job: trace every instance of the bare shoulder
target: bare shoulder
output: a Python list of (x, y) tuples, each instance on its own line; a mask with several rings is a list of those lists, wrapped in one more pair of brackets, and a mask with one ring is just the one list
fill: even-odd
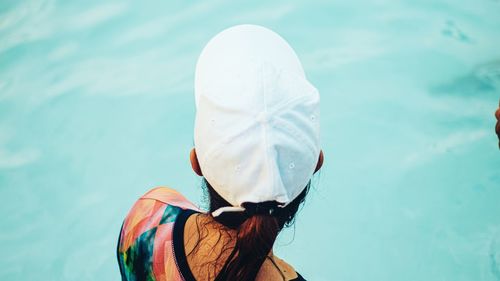
[(276, 256), (274, 256), (274, 259), (278, 266), (284, 274), (287, 280), (289, 280), (294, 279), (298, 277), (298, 275), (293, 266), (288, 263), (282, 259)]
[(298, 275), (293, 266), (288, 263), (282, 259), (274, 255), (273, 254), (272, 259), (266, 259), (261, 268), (257, 276), (256, 280), (283, 280), (282, 275), (285, 277), (285, 280), (292, 280), (297, 279)]

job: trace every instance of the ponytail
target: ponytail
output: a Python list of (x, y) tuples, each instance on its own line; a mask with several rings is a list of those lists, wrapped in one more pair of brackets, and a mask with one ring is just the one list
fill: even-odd
[[(275, 201), (270, 201), (259, 203), (244, 203), (243, 206), (247, 211), (243, 213), (235, 212), (230, 212), (224, 213), (214, 218), (218, 222), (227, 227), (236, 231), (236, 240), (234, 246), (216, 278), (215, 281), (254, 281), (263, 263), (270, 252), (277, 237), (282, 228), (293, 224), (294, 219), (299, 207), (304, 201), (310, 187), (309, 182), (302, 192), (291, 202), (286, 207), (280, 208)], [(204, 184), (208, 192), (210, 203), (210, 211), (212, 212), (223, 206), (230, 206), (230, 204), (219, 195), (215, 191), (205, 179)]]
[(251, 216), (240, 225), (237, 230), (237, 238), (235, 246), (225, 265), (218, 276), (217, 280), (231, 280), (254, 281), (266, 257), (271, 250), (278, 234), (280, 230), (278, 220), (274, 217), (268, 214), (257, 214)]

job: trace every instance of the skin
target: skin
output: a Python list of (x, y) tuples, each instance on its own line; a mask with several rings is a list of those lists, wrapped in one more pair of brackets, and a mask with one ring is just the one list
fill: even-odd
[[(196, 254), (187, 256), (189, 266), (194, 275), (197, 280), (213, 280), (215, 275), (219, 272), (221, 268), (228, 256), (229, 251), (224, 252), (222, 247), (227, 246), (231, 249), (234, 245), (236, 234), (234, 230), (227, 229), (222, 225), (214, 221), (210, 215), (206, 214), (199, 214), (190, 216), (186, 223), (184, 235), (185, 247), (186, 253), (189, 253), (199, 244)], [(297, 274), (293, 267), (281, 259), (275, 256), (272, 251), (269, 256), (274, 262), (276, 266), (268, 259), (265, 260), (256, 278), (257, 281), (266, 280), (282, 280), (282, 273), (286, 280), (291, 280), (297, 278)], [(193, 170), (198, 176), (203, 176), (194, 147), (190, 153), (190, 159)], [(208, 235), (203, 239), (203, 243), (198, 243), (200, 239), (199, 230), (201, 225), (207, 226)], [(315, 173), (322, 167), (324, 159), (322, 150), (319, 155), (317, 165), (315, 169)], [(207, 261), (216, 261), (215, 272), (210, 272), (208, 267), (204, 266)]]
[(495, 118), (496, 116), (497, 122), (495, 128), (495, 130), (499, 140), (499, 149), (500, 147), (500, 105), (499, 103), (499, 108), (497, 109), (495, 113)]

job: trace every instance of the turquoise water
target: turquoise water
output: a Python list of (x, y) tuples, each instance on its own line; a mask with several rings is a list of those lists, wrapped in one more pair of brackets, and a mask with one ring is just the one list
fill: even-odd
[(190, 169), (188, 154), (193, 142), (194, 101), (193, 94), (193, 73), (198, 54), (212, 36), (226, 27), (241, 23), (263, 24), (284, 36), (296, 50), (311, 81), (319, 88), (322, 100), (322, 143), (327, 161), (293, 228), (284, 232), (275, 249), (309, 280), (357, 281), (366, 280), (451, 280), (455, 281), (500, 280), (500, 153), (494, 130), (494, 113), (500, 97), (500, 0), (461, 1), (345, 1), (299, 2), (279, 1), (241, 2), (203, 1), (110, 2), (94, 1), (32, 1), (1, 1), (0, 6), (0, 244), (0, 280), (119, 280), (115, 256), (115, 245), (121, 221), (137, 197), (154, 186), (165, 185), (179, 189), (195, 202), (202, 203), (200, 181)]

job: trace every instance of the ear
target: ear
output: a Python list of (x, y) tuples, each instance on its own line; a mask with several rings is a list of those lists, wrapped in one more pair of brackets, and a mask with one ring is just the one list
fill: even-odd
[(495, 114), (495, 116), (497, 120), (495, 128), (495, 130), (499, 140), (499, 149), (500, 147), (500, 104), (499, 107), (496, 111)]
[(324, 159), (323, 151), (321, 149), (320, 152), (318, 160), (317, 165), (314, 172), (315, 173), (322, 167)]
[(190, 160), (193, 171), (199, 176), (203, 176), (200, 165), (199, 164), (198, 159), (197, 157), (195, 148), (193, 148), (190, 153)]

